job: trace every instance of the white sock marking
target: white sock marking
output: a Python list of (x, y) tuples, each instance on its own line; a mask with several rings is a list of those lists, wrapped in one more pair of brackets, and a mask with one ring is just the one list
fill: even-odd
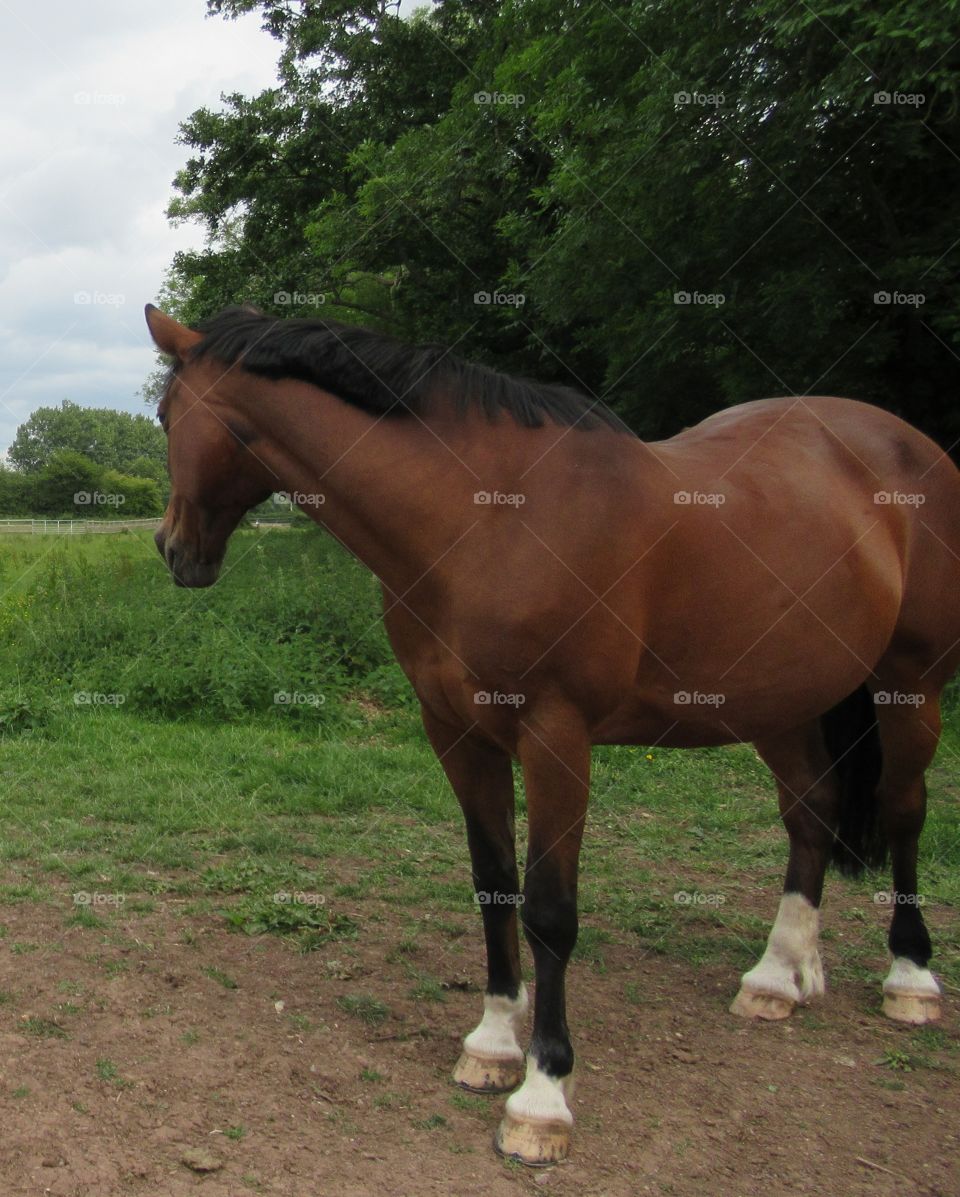
[(908, 996), (940, 996), (941, 991), (938, 983), (929, 969), (920, 967), (911, 960), (904, 957), (894, 957), (889, 974), (883, 984), (883, 993), (902, 994)]
[(496, 995), (485, 995), (483, 1018), (476, 1028), (464, 1038), (464, 1047), (469, 1053), (482, 1057), (497, 1059), (523, 1059), (523, 1051), (517, 1038), (528, 1008), (528, 999), (525, 985), (521, 984), (517, 999)]
[(506, 1111), (512, 1117), (524, 1121), (561, 1122), (568, 1126), (573, 1125), (573, 1116), (567, 1105), (573, 1094), (573, 1074), (560, 1079), (552, 1078), (540, 1069), (534, 1057), (528, 1054), (526, 1076), (523, 1085), (510, 1096), (506, 1103)]
[(743, 976), (742, 983), (747, 990), (781, 997), (792, 1002), (801, 1002), (811, 997), (822, 995), (825, 990), (822, 966), (818, 952), (819, 912), (802, 894), (790, 893), (783, 895), (763, 956), (756, 966)]

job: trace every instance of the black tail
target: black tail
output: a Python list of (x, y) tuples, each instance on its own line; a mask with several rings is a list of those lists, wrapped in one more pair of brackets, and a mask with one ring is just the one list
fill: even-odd
[(832, 852), (832, 862), (842, 875), (854, 877), (862, 875), (865, 868), (878, 868), (886, 864), (887, 844), (879, 816), (877, 790), (882, 764), (881, 743), (873, 698), (866, 686), (862, 686), (820, 718), (824, 740), (833, 765), (840, 792), (839, 820)]

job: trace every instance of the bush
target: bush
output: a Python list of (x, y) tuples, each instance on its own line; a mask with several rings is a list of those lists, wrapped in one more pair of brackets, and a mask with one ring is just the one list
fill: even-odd
[(16, 735), (44, 727), (47, 723), (52, 712), (52, 705), (49, 697), (35, 688), (25, 689), (19, 685), (15, 687), (0, 687), (0, 736)]

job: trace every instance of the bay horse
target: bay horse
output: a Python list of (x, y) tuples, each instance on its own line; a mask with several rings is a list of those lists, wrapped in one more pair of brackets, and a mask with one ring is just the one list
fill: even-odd
[[(724, 410), (667, 441), (644, 444), (611, 413), (571, 389), (513, 378), (455, 358), (440, 347), (408, 347), (372, 331), (323, 320), (270, 318), (250, 308), (228, 309), (192, 330), (148, 304), (145, 315), (156, 346), (174, 362), (157, 414), (167, 434), (172, 493), (156, 542), (177, 584), (201, 588), (215, 582), (229, 537), (247, 510), (282, 490), (380, 578), (389, 641), (421, 704), (424, 728), (464, 812), (475, 890), (491, 896), (482, 906), (488, 974), (482, 1021), (466, 1038), (453, 1078), (472, 1091), (510, 1094), (494, 1144), (501, 1153), (535, 1166), (559, 1161), (570, 1149), (573, 1054), (565, 1013), (565, 970), (577, 936), (577, 879), (593, 744), (634, 744), (689, 748), (751, 741), (775, 778), (790, 849), (783, 894), (762, 959), (745, 974), (731, 1010), (738, 1015), (777, 1020), (825, 991), (818, 945), (819, 907), (828, 862), (853, 876), (891, 856), (893, 887), (884, 1013), (917, 1024), (937, 1018), (941, 999), (918, 895), (917, 852), (926, 806), (924, 775), (939, 741), (941, 691), (960, 663), (960, 476), (948, 456), (916, 429), (875, 406), (831, 397), (773, 398)], [(521, 900), (515, 851), (512, 757), (520, 761), (527, 800), (529, 845)], [(519, 1042), (528, 1003), (519, 961), (518, 909), (536, 968), (532, 1037), (526, 1057)]]

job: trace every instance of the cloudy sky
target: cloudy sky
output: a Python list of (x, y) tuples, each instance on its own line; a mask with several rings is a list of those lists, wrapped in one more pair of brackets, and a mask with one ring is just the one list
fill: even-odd
[(175, 173), (186, 160), (187, 148), (176, 144), (178, 124), (199, 106), (217, 106), (222, 92), (256, 93), (274, 82), (279, 45), (259, 28), (257, 16), (236, 22), (206, 17), (204, 0), (42, 0), (0, 0), (0, 453), (7, 449), (18, 425), (37, 407), (57, 404), (64, 398), (86, 405), (145, 411), (138, 391), (156, 364), (142, 317), (143, 303), (154, 300), (175, 250), (203, 243), (198, 227), (171, 228), (164, 215)]

